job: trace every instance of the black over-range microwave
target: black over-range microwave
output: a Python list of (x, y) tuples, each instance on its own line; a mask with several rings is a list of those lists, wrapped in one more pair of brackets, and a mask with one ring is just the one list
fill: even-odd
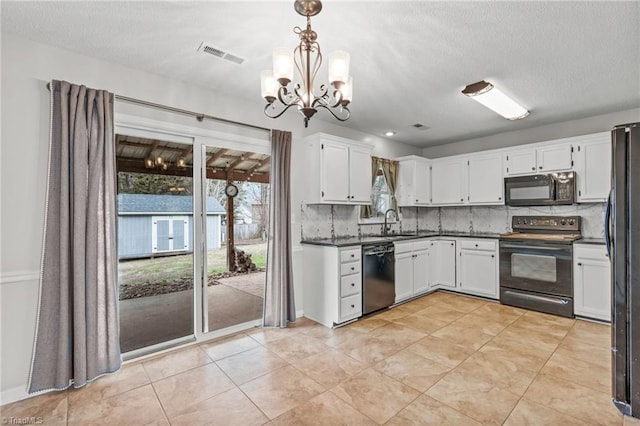
[(505, 204), (512, 206), (564, 205), (569, 205), (575, 202), (576, 183), (575, 176), (575, 172), (564, 172), (562, 173), (556, 173), (509, 177), (504, 179), (505, 191)]

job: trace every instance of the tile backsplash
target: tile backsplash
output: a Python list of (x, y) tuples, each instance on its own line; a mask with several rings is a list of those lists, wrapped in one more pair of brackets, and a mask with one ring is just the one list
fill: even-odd
[[(604, 223), (605, 203), (590, 203), (565, 206), (548, 206), (526, 207), (492, 206), (430, 207), (409, 207), (401, 208), (401, 221), (391, 226), (392, 231), (399, 232), (425, 231), (502, 233), (511, 231), (511, 218), (515, 215), (552, 215), (563, 216), (576, 215), (582, 217), (582, 233), (585, 238), (604, 238)], [(382, 233), (382, 224), (358, 224), (360, 206), (328, 205), (310, 205), (302, 204), (301, 209), (301, 239), (316, 239), (352, 237)]]

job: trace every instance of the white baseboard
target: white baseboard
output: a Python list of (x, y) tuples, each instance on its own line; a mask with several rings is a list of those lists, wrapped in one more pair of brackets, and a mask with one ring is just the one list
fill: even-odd
[(0, 393), (0, 404), (2, 405), (14, 402), (21, 400), (26, 399), (32, 396), (27, 393), (27, 385), (25, 385), (3, 390)]
[(297, 310), (296, 313), (296, 318), (300, 318), (304, 316), (304, 311), (302, 310)]

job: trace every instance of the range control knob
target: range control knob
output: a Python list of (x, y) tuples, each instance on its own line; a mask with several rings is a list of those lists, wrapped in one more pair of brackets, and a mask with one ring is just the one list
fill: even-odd
[(520, 225), (521, 224), (521, 220), (519, 219), (517, 219), (516, 222), (517, 225)]
[(569, 225), (573, 226), (575, 223), (575, 219), (569, 219)]
[(566, 225), (566, 221), (563, 217), (563, 219), (561, 219), (561, 224), (562, 226)]
[(527, 218), (523, 219), (523, 224), (526, 225), (527, 225), (528, 220), (526, 219)]

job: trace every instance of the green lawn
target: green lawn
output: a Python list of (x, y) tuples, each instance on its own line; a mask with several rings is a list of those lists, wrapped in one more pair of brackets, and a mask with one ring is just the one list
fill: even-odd
[[(181, 278), (193, 277), (193, 254), (187, 254), (185, 255), (169, 256), (150, 259), (123, 261), (119, 262), (119, 279), (121, 284), (141, 284), (162, 281), (170, 281)], [(207, 269), (209, 274), (213, 274), (226, 272), (226, 247), (215, 250), (209, 250), (207, 258)], [(235, 247), (252, 255), (252, 260), (258, 268), (266, 267), (266, 241), (265, 243), (246, 245), (238, 245)]]

